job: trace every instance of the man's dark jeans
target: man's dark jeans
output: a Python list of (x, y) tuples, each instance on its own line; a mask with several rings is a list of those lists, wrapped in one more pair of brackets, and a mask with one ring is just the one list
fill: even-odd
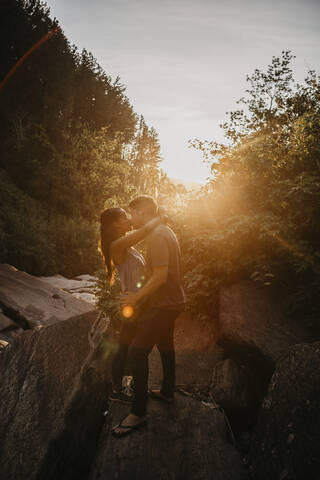
[(132, 409), (132, 413), (139, 416), (144, 416), (146, 411), (148, 380), (148, 356), (155, 344), (160, 353), (163, 369), (163, 380), (161, 393), (169, 397), (173, 397), (175, 385), (175, 355), (173, 338), (175, 321), (181, 312), (157, 308), (152, 308), (141, 315), (137, 322), (137, 331), (130, 345), (128, 354), (133, 373), (134, 383), (134, 391), (135, 395)]

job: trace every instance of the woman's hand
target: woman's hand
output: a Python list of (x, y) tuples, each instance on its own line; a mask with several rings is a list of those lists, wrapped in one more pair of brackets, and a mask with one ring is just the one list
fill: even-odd
[(170, 219), (169, 218), (169, 214), (167, 210), (163, 207), (159, 207), (158, 210), (158, 218), (160, 218), (160, 222), (163, 223), (169, 223)]
[(157, 216), (147, 222), (145, 225), (150, 231), (152, 230), (161, 223), (167, 223), (169, 222), (169, 218), (168, 213), (163, 207), (159, 207)]

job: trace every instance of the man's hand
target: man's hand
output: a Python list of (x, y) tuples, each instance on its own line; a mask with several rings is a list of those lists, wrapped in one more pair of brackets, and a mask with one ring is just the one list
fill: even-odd
[(125, 305), (129, 305), (133, 307), (133, 308), (136, 306), (140, 299), (139, 294), (138, 292), (130, 292), (128, 291), (125, 296), (120, 299), (120, 303), (123, 308)]
[(151, 295), (163, 285), (167, 282), (168, 269), (168, 265), (162, 265), (154, 267), (152, 276), (142, 288), (136, 292), (127, 291), (125, 296), (120, 299), (120, 303), (122, 308), (127, 305), (129, 305), (134, 308), (136, 307), (138, 303), (142, 301), (142, 299), (148, 298)]

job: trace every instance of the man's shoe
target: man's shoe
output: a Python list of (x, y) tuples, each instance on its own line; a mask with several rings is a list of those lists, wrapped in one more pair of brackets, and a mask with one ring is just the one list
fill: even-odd
[(173, 403), (174, 401), (174, 397), (169, 397), (165, 395), (164, 395), (158, 390), (149, 389), (148, 393), (150, 397), (161, 401), (167, 403)]
[[(121, 423), (128, 417), (126, 415), (126, 417), (122, 419), (118, 425), (114, 426), (111, 430), (112, 435), (119, 438), (127, 435), (134, 432), (135, 431), (140, 429), (145, 426), (146, 426), (147, 422), (146, 418), (142, 418), (139, 422), (134, 424), (135, 425), (128, 425), (126, 426)], [(117, 427), (118, 428), (122, 428), (124, 430), (121, 432), (116, 432)]]
[(131, 404), (133, 401), (133, 396), (130, 396), (122, 392), (112, 392), (109, 396), (109, 400), (112, 401), (121, 403), (126, 404)]

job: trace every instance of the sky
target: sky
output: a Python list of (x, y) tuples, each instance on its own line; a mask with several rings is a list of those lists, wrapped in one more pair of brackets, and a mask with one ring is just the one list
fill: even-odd
[(252, 73), (255, 68), (266, 68), (273, 56), (280, 56), (282, 50), (291, 50), (296, 56), (293, 66), (296, 80), (304, 80), (308, 68), (314, 69), (320, 74), (320, 0), (85, 0), (47, 0), (52, 15), (56, 17), (70, 42), (80, 49), (85, 48), (93, 54), (106, 73), (114, 79), (119, 75), (131, 104), (136, 112), (143, 115), (148, 125), (158, 131), (163, 160), (162, 167), (168, 175), (182, 180), (204, 183), (209, 174), (209, 167), (202, 162), (200, 152), (188, 147), (188, 140), (201, 139), (223, 141), (223, 133), (219, 125), (227, 120), (226, 112), (237, 108), (236, 102), (244, 93), (246, 86), (246, 75)]

